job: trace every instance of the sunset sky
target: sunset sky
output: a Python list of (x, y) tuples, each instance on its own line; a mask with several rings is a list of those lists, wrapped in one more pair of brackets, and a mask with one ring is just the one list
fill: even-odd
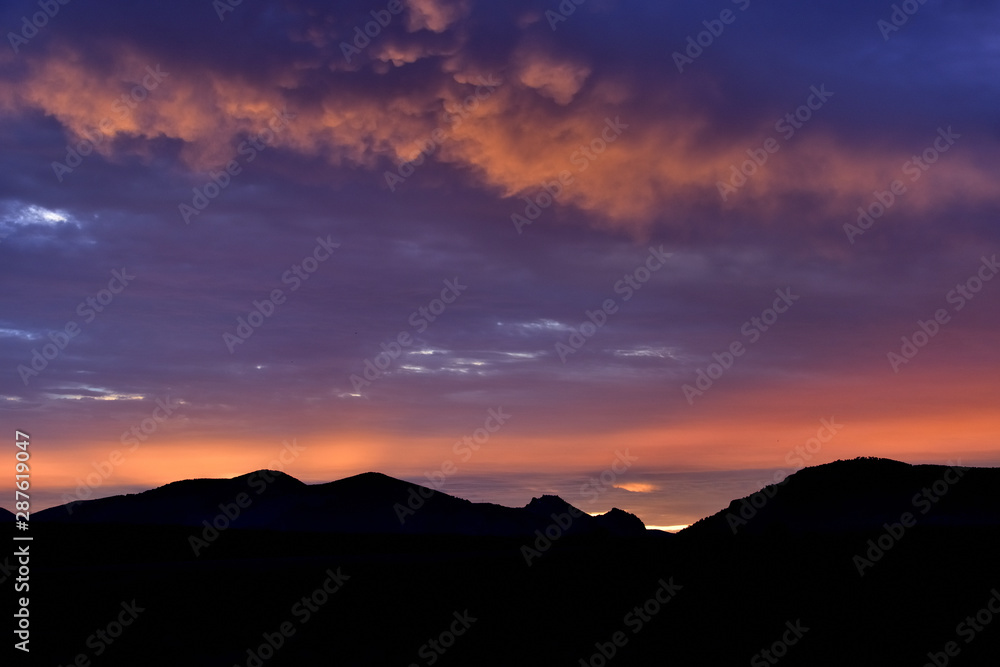
[(887, 2), (555, 0), (227, 1), (4, 2), (0, 56), (0, 414), (11, 445), (15, 428), (31, 434), (34, 511), (72, 499), (132, 492), (184, 478), (230, 476), (275, 467), (313, 484), (372, 470), (430, 485), (472, 500), (522, 505), (541, 493), (556, 493), (590, 513), (620, 506), (655, 526), (685, 525), (802, 466), (865, 455), (913, 462), (1000, 466), (998, 216), (1000, 212), (1000, 1), (904, 2), (909, 14)]

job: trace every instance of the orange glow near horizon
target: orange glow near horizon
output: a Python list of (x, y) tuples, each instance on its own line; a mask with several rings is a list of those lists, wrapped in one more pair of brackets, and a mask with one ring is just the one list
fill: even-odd
[[(422, 477), (429, 472), (440, 471), (450, 460), (457, 474), (472, 475), (501, 471), (527, 470), (534, 474), (584, 474), (609, 469), (619, 449), (637, 458), (633, 471), (729, 471), (743, 469), (792, 469), (861, 456), (878, 456), (912, 462), (944, 463), (961, 458), (964, 465), (974, 464), (970, 459), (991, 460), (996, 451), (992, 436), (1000, 430), (1000, 417), (995, 410), (977, 411), (959, 410), (950, 417), (935, 414), (850, 418), (833, 413), (806, 420), (775, 421), (771, 418), (735, 415), (724, 421), (690, 421), (671, 426), (654, 426), (586, 437), (567, 435), (540, 438), (500, 433), (465, 460), (452, 449), (455, 440), (412, 436), (392, 439), (385, 434), (372, 435), (316, 434), (293, 439), (238, 442), (230, 440), (198, 441), (158, 439), (134, 449), (91, 443), (52, 451), (39, 447), (33, 452), (34, 474), (40, 487), (53, 492), (72, 494), (81, 482), (95, 486), (95, 495), (108, 495), (100, 490), (122, 487), (152, 488), (177, 480), (195, 478), (229, 478), (260, 469), (277, 469), (310, 483), (321, 483), (372, 470), (399, 477)], [(817, 447), (816, 433), (830, 416), (844, 427)], [(627, 473), (616, 486), (643, 496), (654, 488), (628, 478)], [(954, 455), (958, 445), (965, 456)]]

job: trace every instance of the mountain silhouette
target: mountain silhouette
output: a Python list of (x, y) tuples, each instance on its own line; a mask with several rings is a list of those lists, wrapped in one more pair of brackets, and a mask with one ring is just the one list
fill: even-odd
[(525, 508), (511, 508), (489, 503), (475, 503), (373, 471), (323, 484), (308, 485), (282, 472), (261, 470), (230, 479), (197, 479), (180, 481), (140, 493), (70, 503), (42, 511), (34, 516), (36, 521), (63, 523), (198, 526), (217, 520), (240, 528), (308, 532), (445, 535), (529, 536), (560, 520), (567, 534), (643, 535), (647, 531), (638, 517), (618, 509), (597, 517), (590, 516), (555, 495), (532, 499)]
[[(230, 479), (188, 479), (136, 494), (73, 503), (32, 514), (31, 609), (67, 609), (56, 622), (32, 622), (32, 659), (46, 665), (80, 664), (78, 655), (99, 656), (101, 666), (156, 665), (274, 667), (329, 664), (356, 666), (407, 665), (545, 666), (558, 664), (624, 667), (666, 664), (860, 666), (950, 664), (996, 665), (1000, 649), (999, 616), (985, 615), (1000, 597), (1000, 469), (916, 465), (869, 457), (798, 470), (785, 482), (739, 500), (674, 536), (645, 528), (638, 518), (619, 509), (591, 517), (555, 495), (541, 495), (520, 508), (472, 502), (371, 471), (325, 484), (307, 484), (279, 472), (262, 470)], [(110, 644), (95, 640), (133, 606), (145, 611)], [(12, 552), (0, 558), (0, 579), (16, 577), (20, 564)], [(912, 527), (887, 530), (907, 512), (916, 520)], [(971, 643), (968, 618), (982, 625)], [(190, 633), (190, 641), (177, 641), (179, 627)]]
[(699, 535), (722, 536), (783, 533), (812, 533), (880, 530), (884, 524), (899, 522), (903, 513), (910, 513), (920, 524), (938, 526), (1000, 526), (1000, 469), (933, 465), (913, 465), (889, 459), (868, 457), (834, 462), (800, 470), (786, 478), (782, 483), (768, 486), (749, 496), (732, 501), (728, 507), (691, 525), (679, 533), (689, 537)]
[(15, 520), (15, 515), (11, 512), (3, 508), (0, 508), (0, 522), (11, 522)]

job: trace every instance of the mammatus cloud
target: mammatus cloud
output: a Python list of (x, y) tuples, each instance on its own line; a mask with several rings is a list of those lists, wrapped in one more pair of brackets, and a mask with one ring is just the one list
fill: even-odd
[(413, 31), (426, 29), (436, 33), (444, 32), (452, 25), (466, 16), (469, 10), (469, 0), (405, 0), (409, 10), (408, 30)]
[[(507, 50), (505, 59), (489, 58), (478, 51), (461, 19), (472, 13), (472, 3), (412, 0), (406, 4), (407, 33), (391, 32), (392, 24), (368, 46), (370, 59), (347, 68), (335, 43), (298, 43), (298, 56), (276, 62), (265, 72), (176, 59), (152, 51), (123, 35), (103, 42), (98, 60), (85, 42), (63, 42), (6, 67), (20, 79), (1, 93), (0, 105), (8, 115), (42, 112), (64, 126), (70, 146), (99, 133), (95, 151), (110, 160), (130, 154), (152, 159), (164, 140), (177, 143), (186, 168), (200, 173), (219, 168), (235, 156), (242, 141), (264, 130), (276, 111), (287, 110), (296, 118), (270, 144), (305, 157), (320, 157), (332, 166), (369, 169), (376, 181), (386, 166), (422, 158), (445, 165), (510, 200), (512, 214), (527, 205), (516, 198), (537, 193), (565, 172), (573, 178), (557, 197), (559, 204), (587, 211), (586, 223), (647, 232), (653, 223), (685, 224), (686, 215), (746, 215), (766, 226), (828, 224), (831, 219), (849, 220), (852, 212), (902, 177), (903, 163), (933, 144), (939, 126), (927, 125), (925, 140), (888, 137), (864, 142), (836, 119), (848, 93), (822, 82), (803, 87), (798, 103), (750, 112), (731, 128), (718, 123), (733, 114), (718, 95), (695, 94), (687, 83), (718, 89), (708, 65), (681, 78), (658, 74), (655, 89), (640, 64), (594, 63), (594, 56), (534, 27), (531, 40), (496, 45)], [(990, 176), (996, 171), (996, 140), (982, 137), (959, 143), (910, 188), (900, 205), (920, 216), (953, 203), (995, 200)], [(166, 73), (128, 109), (116, 102), (140, 85), (152, 70)], [(476, 94), (483, 81), (503, 81), (485, 96)], [(316, 19), (315, 35), (335, 29)], [(945, 124), (961, 137), (969, 132), (959, 124)]]
[(591, 69), (585, 65), (577, 64), (567, 60), (561, 61), (541, 53), (514, 53), (514, 60), (518, 81), (525, 86), (539, 92), (542, 96), (552, 100), (560, 105), (568, 105), (579, 91), (591, 73)]

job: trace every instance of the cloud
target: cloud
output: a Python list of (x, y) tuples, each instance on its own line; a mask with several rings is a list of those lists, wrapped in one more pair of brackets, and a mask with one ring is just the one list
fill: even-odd
[[(182, 29), (207, 37), (221, 27), (165, 21), (162, 40), (145, 42), (105, 24), (99, 47), (74, 35), (42, 45), (28, 58), (5, 65), (6, 79), (19, 81), (0, 94), (0, 107), (15, 118), (39, 112), (58, 121), (72, 146), (104, 123), (109, 135), (94, 150), (105, 159), (120, 162), (136, 156), (148, 163), (176, 153), (191, 172), (204, 173), (237, 157), (240, 143), (264, 131), (275, 110), (288, 109), (297, 117), (270, 145), (306, 161), (318, 158), (329, 166), (331, 180), (343, 169), (364, 169), (376, 181), (387, 166), (419, 158), (435, 130), (444, 129), (446, 138), (424, 159), (460, 173), (470, 183), (509, 200), (511, 214), (525, 205), (516, 198), (534, 195), (567, 170), (575, 180), (558, 198), (558, 210), (575, 209), (586, 215), (562, 215), (559, 220), (646, 235), (656, 226), (683, 226), (689, 218), (713, 218), (717, 227), (735, 219), (799, 230), (842, 220), (899, 176), (901, 164), (931, 141), (942, 120), (904, 133), (880, 122), (868, 128), (845, 122), (868, 84), (863, 76), (846, 85), (830, 84), (836, 95), (788, 140), (780, 137), (775, 123), (805, 102), (813, 79), (762, 101), (729, 80), (733, 73), (715, 69), (708, 53), (683, 75), (614, 53), (602, 55), (595, 44), (548, 30), (544, 22), (516, 28), (518, 10), (502, 13), (481, 3), (414, 0), (408, 2), (408, 33), (391, 26), (372, 40), (363, 61), (347, 66), (335, 39), (319, 39), (354, 27), (321, 10), (300, 14), (287, 7), (268, 39), (277, 55), (264, 67), (221, 51), (197, 61), (159, 49), (163, 39), (178, 38)], [(997, 138), (981, 135), (961, 143), (912, 188), (898, 209), (923, 218), (958, 203), (995, 201), (990, 177), (997, 169)], [(780, 148), (733, 192), (719, 191), (751, 154), (777, 136)], [(634, 31), (629, 41), (646, 45), (675, 36), (647, 31), (650, 9), (622, 8)], [(127, 109), (120, 103), (157, 66), (170, 75)], [(478, 44), (481, 29), (466, 16), (510, 23), (486, 50)], [(711, 47), (720, 58), (743, 45), (742, 24), (736, 24)], [(965, 120), (960, 106), (946, 117), (960, 135), (974, 136), (978, 120)], [(255, 9), (244, 5), (229, 20), (267, 27)], [(474, 97), (482, 76), (504, 81), (484, 99)], [(571, 18), (580, 27), (607, 20), (601, 14), (580, 11)], [(605, 128), (609, 118), (628, 127), (610, 142)], [(848, 35), (837, 33), (827, 39), (847, 46)], [(687, 18), (679, 16), (673, 31), (682, 31)], [(979, 82), (976, 73), (951, 65)], [(443, 121), (460, 113), (461, 124)]]
[(408, 28), (412, 31), (426, 29), (436, 33), (443, 32), (466, 15), (469, 10), (469, 4), (467, 0), (405, 0), (410, 10)]
[(615, 484), (613, 488), (618, 488), (633, 493), (651, 493), (657, 490), (657, 487), (653, 484), (637, 482), (633, 482), (629, 483)]
[(523, 51), (514, 54), (514, 61), (518, 70), (518, 79), (524, 86), (537, 91), (543, 96), (561, 105), (568, 105), (583, 86), (592, 71), (589, 67), (566, 60), (561, 60), (539, 53), (528, 53)]

